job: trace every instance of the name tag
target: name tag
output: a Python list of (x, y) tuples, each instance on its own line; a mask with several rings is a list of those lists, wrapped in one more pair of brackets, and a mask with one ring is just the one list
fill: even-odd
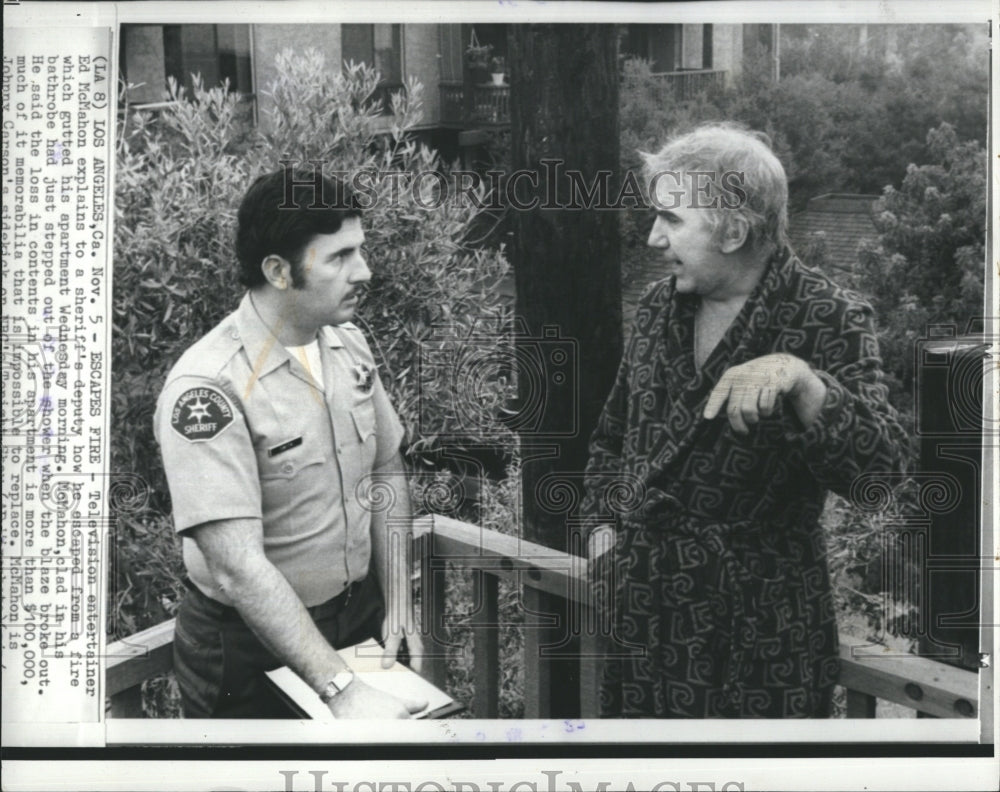
[(301, 445), (304, 439), (300, 436), (271, 448), (267, 450), (268, 457), (273, 457), (281, 453)]

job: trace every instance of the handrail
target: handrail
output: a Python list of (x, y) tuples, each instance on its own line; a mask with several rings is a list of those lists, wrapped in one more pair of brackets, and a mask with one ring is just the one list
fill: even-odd
[[(484, 576), (483, 599), (474, 613), (476, 695), (473, 710), (477, 717), (496, 717), (499, 662), (496, 622), (496, 580), (502, 577), (519, 581), (530, 592), (563, 598), (592, 607), (585, 558), (437, 514), (414, 519), (414, 536), (429, 549), (421, 559), (423, 576), (422, 590), (434, 592), (432, 610), (438, 618), (443, 611), (443, 586), (431, 586), (428, 574), (442, 573), (449, 564)], [(848, 717), (875, 717), (875, 699), (887, 700), (935, 717), (976, 717), (978, 713), (978, 674), (923, 657), (889, 653), (883, 646), (842, 640), (840, 651), (840, 684), (848, 690)], [(112, 714), (118, 717), (142, 716), (140, 689), (142, 681), (172, 669), (173, 619), (108, 645), (106, 689), (112, 701)], [(430, 662), (428, 672), (436, 684), (443, 685), (443, 663)], [(593, 671), (583, 658), (581, 673), (592, 675)], [(543, 668), (537, 679), (548, 679)]]
[(725, 83), (726, 71), (715, 69), (694, 69), (687, 70), (664, 72), (655, 72), (650, 75), (666, 84), (679, 99), (691, 99), (698, 93), (708, 88), (721, 88)]
[(454, 81), (442, 81), (438, 84), (440, 104), (440, 121), (445, 124), (472, 125), (492, 127), (500, 127), (509, 124), (510, 116), (509, 104), (510, 100), (510, 86), (506, 84), (500, 85), (489, 83), (470, 85), (466, 95), (466, 87), (463, 83)]

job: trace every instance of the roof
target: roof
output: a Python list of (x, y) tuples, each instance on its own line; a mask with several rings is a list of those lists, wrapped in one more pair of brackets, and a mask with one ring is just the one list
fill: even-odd
[(853, 270), (857, 259), (857, 249), (863, 239), (877, 240), (878, 236), (872, 217), (872, 206), (879, 196), (873, 195), (845, 194), (830, 193), (810, 199), (805, 210), (790, 217), (789, 237), (796, 252), (802, 255), (817, 238), (822, 238), (830, 264), (837, 269)]

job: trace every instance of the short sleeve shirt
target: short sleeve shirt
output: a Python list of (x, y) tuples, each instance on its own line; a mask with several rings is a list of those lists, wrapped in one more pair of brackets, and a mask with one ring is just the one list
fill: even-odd
[[(178, 533), (208, 521), (253, 517), (262, 520), (265, 555), (283, 573), (306, 606), (320, 604), (367, 575), (371, 551), (369, 494), (372, 470), (388, 462), (397, 453), (404, 431), (383, 387), (365, 337), (352, 323), (320, 329), (319, 337), (324, 386), (319, 389), (303, 366), (277, 340), (257, 314), (248, 293), (237, 310), (188, 350), (171, 370), (157, 403), (155, 426), (171, 495), (175, 527)], [(184, 560), (190, 579), (206, 594), (226, 604), (232, 604), (216, 586), (193, 539), (184, 536)]]

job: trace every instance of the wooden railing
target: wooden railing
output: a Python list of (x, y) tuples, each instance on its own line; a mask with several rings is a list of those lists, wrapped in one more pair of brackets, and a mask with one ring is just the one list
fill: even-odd
[[(598, 716), (599, 671), (602, 641), (583, 558), (446, 517), (432, 516), (417, 519), (414, 524), (418, 555), (423, 623), (431, 627), (425, 640), (424, 674), (439, 687), (445, 687), (446, 651), (440, 639), (444, 634), (445, 602), (444, 576), (458, 571), (479, 577), (477, 603), (472, 615), (474, 640), (474, 701), (466, 703), (477, 718), (495, 718), (499, 711), (500, 670), (498, 582), (505, 577), (522, 587), (522, 600), (527, 614), (551, 613), (549, 606), (562, 599), (576, 603), (580, 638), (580, 717)], [(847, 691), (847, 717), (875, 718), (877, 699), (893, 702), (933, 717), (975, 717), (978, 713), (978, 674), (913, 655), (888, 654), (882, 646), (841, 643), (841, 683)], [(141, 683), (172, 668), (173, 621), (168, 621), (107, 646), (107, 689), (113, 717), (142, 717)], [(524, 700), (525, 718), (546, 717), (551, 665), (538, 649), (540, 630), (525, 629)]]

